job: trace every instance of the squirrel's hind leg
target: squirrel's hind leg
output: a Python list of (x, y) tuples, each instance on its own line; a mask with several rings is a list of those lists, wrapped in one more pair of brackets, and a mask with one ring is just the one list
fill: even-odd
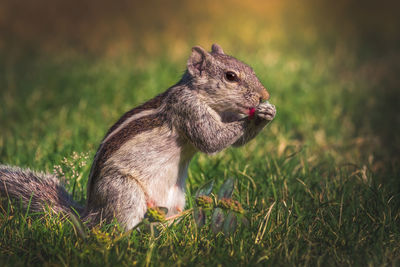
[(91, 197), (92, 199), (88, 203), (88, 208), (85, 214), (84, 220), (88, 220), (90, 225), (104, 221), (104, 222), (108, 223), (112, 222), (114, 218), (127, 230), (131, 229), (137, 225), (144, 217), (147, 210), (146, 194), (136, 180), (130, 178), (124, 175), (117, 175), (108, 179), (103, 178), (102, 180), (98, 181)]

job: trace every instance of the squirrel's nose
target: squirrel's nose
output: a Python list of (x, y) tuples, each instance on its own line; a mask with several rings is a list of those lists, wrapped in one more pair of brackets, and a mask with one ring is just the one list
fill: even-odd
[(270, 97), (269, 93), (268, 92), (265, 88), (263, 88), (260, 93), (261, 93), (261, 95), (260, 100), (265, 101), (269, 99)]

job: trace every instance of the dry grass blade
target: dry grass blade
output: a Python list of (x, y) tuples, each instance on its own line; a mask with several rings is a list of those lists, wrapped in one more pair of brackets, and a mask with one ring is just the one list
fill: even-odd
[(259, 244), (261, 241), (265, 233), (268, 223), (272, 210), (276, 203), (275, 201), (269, 208), (261, 223), (260, 224), (255, 240), (255, 244)]

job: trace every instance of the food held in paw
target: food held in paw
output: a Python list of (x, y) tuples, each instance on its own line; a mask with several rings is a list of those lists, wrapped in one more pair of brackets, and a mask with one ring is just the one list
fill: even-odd
[(249, 111), (249, 118), (253, 118), (255, 114), (255, 108), (250, 108)]

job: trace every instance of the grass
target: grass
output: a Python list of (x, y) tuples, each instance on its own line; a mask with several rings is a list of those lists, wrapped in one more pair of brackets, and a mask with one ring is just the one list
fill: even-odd
[[(217, 189), (229, 176), (237, 179), (234, 196), (247, 211), (248, 226), (240, 226), (232, 236), (212, 233), (209, 224), (199, 230), (190, 215), (166, 228), (158, 237), (144, 230), (123, 233), (117, 223), (90, 230), (87, 239), (82, 238), (73, 223), (47, 211), (40, 216), (18, 208), (18, 201), (11, 206), (3, 205), (0, 214), (0, 262), (1, 266), (28, 265), (116, 266), (135, 265), (157, 266), (164, 265), (273, 265), (338, 265), (355, 266), (400, 265), (400, 189), (398, 152), (399, 144), (396, 104), (398, 99), (396, 79), (391, 75), (394, 50), (378, 54), (362, 46), (321, 39), (310, 41), (298, 36), (291, 40), (303, 41), (293, 44), (277, 37), (274, 42), (259, 41), (252, 45), (246, 39), (234, 44), (229, 32), (222, 37), (224, 50), (250, 64), (271, 93), (271, 102), (277, 106), (277, 117), (254, 141), (239, 149), (230, 148), (214, 156), (196, 155), (190, 166), (187, 184), (187, 209), (194, 206), (194, 192), (206, 181), (215, 179)], [(1, 52), (0, 85), (7, 90), (0, 90), (0, 162), (64, 175), (63, 181), (76, 200), (83, 203), (86, 197), (86, 183), (91, 161), (105, 132), (124, 112), (156, 95), (175, 83), (183, 72), (190, 49), (184, 46), (186, 52), (173, 53), (177, 48), (167, 46), (164, 50), (153, 55), (130, 52), (118, 55), (99, 57), (74, 53), (23, 53), (10, 56)], [(260, 36), (259, 28), (254, 27), (246, 38), (256, 40), (252, 34)]]
[[(197, 229), (191, 216), (169, 227), (157, 238), (145, 231), (123, 234), (116, 224), (91, 231), (87, 240), (83, 240), (69, 221), (61, 222), (57, 215), (46, 214), (40, 219), (26, 212), (7, 211), (1, 214), (1, 261), (6, 265), (22, 264), (77, 265), (129, 265), (137, 263), (141, 265), (270, 264), (274, 265), (325, 264), (332, 265), (399, 264), (400, 235), (398, 226), (400, 213), (395, 170), (386, 170), (385, 178), (372, 171), (374, 164), (373, 154), (363, 156), (352, 135), (351, 119), (340, 104), (343, 92), (328, 68), (321, 71), (309, 60), (302, 60), (294, 57), (281, 60), (268, 68), (268, 76), (261, 70), (263, 63), (256, 59), (246, 59), (254, 66), (262, 81), (271, 88), (272, 98), (278, 109), (278, 117), (252, 142), (241, 149), (228, 149), (215, 156), (197, 155), (191, 164), (187, 186), (188, 194), (188, 209), (193, 205), (192, 193), (205, 181), (215, 179), (218, 186), (229, 176), (238, 180), (234, 197), (248, 210), (249, 227), (241, 226), (233, 236), (214, 235), (208, 227)], [(132, 55), (132, 61), (89, 60), (77, 59), (58, 61), (40, 58), (16, 63), (8, 77), (14, 85), (14, 90), (2, 93), (2, 104), (1, 162), (52, 172), (55, 167), (60, 166), (70, 193), (77, 178), (74, 198), (82, 202), (85, 198), (85, 185), (90, 164), (80, 164), (93, 158), (97, 145), (108, 127), (125, 111), (162, 91), (177, 80), (185, 62), (170, 63), (165, 59), (155, 59), (145, 67), (136, 66)]]

